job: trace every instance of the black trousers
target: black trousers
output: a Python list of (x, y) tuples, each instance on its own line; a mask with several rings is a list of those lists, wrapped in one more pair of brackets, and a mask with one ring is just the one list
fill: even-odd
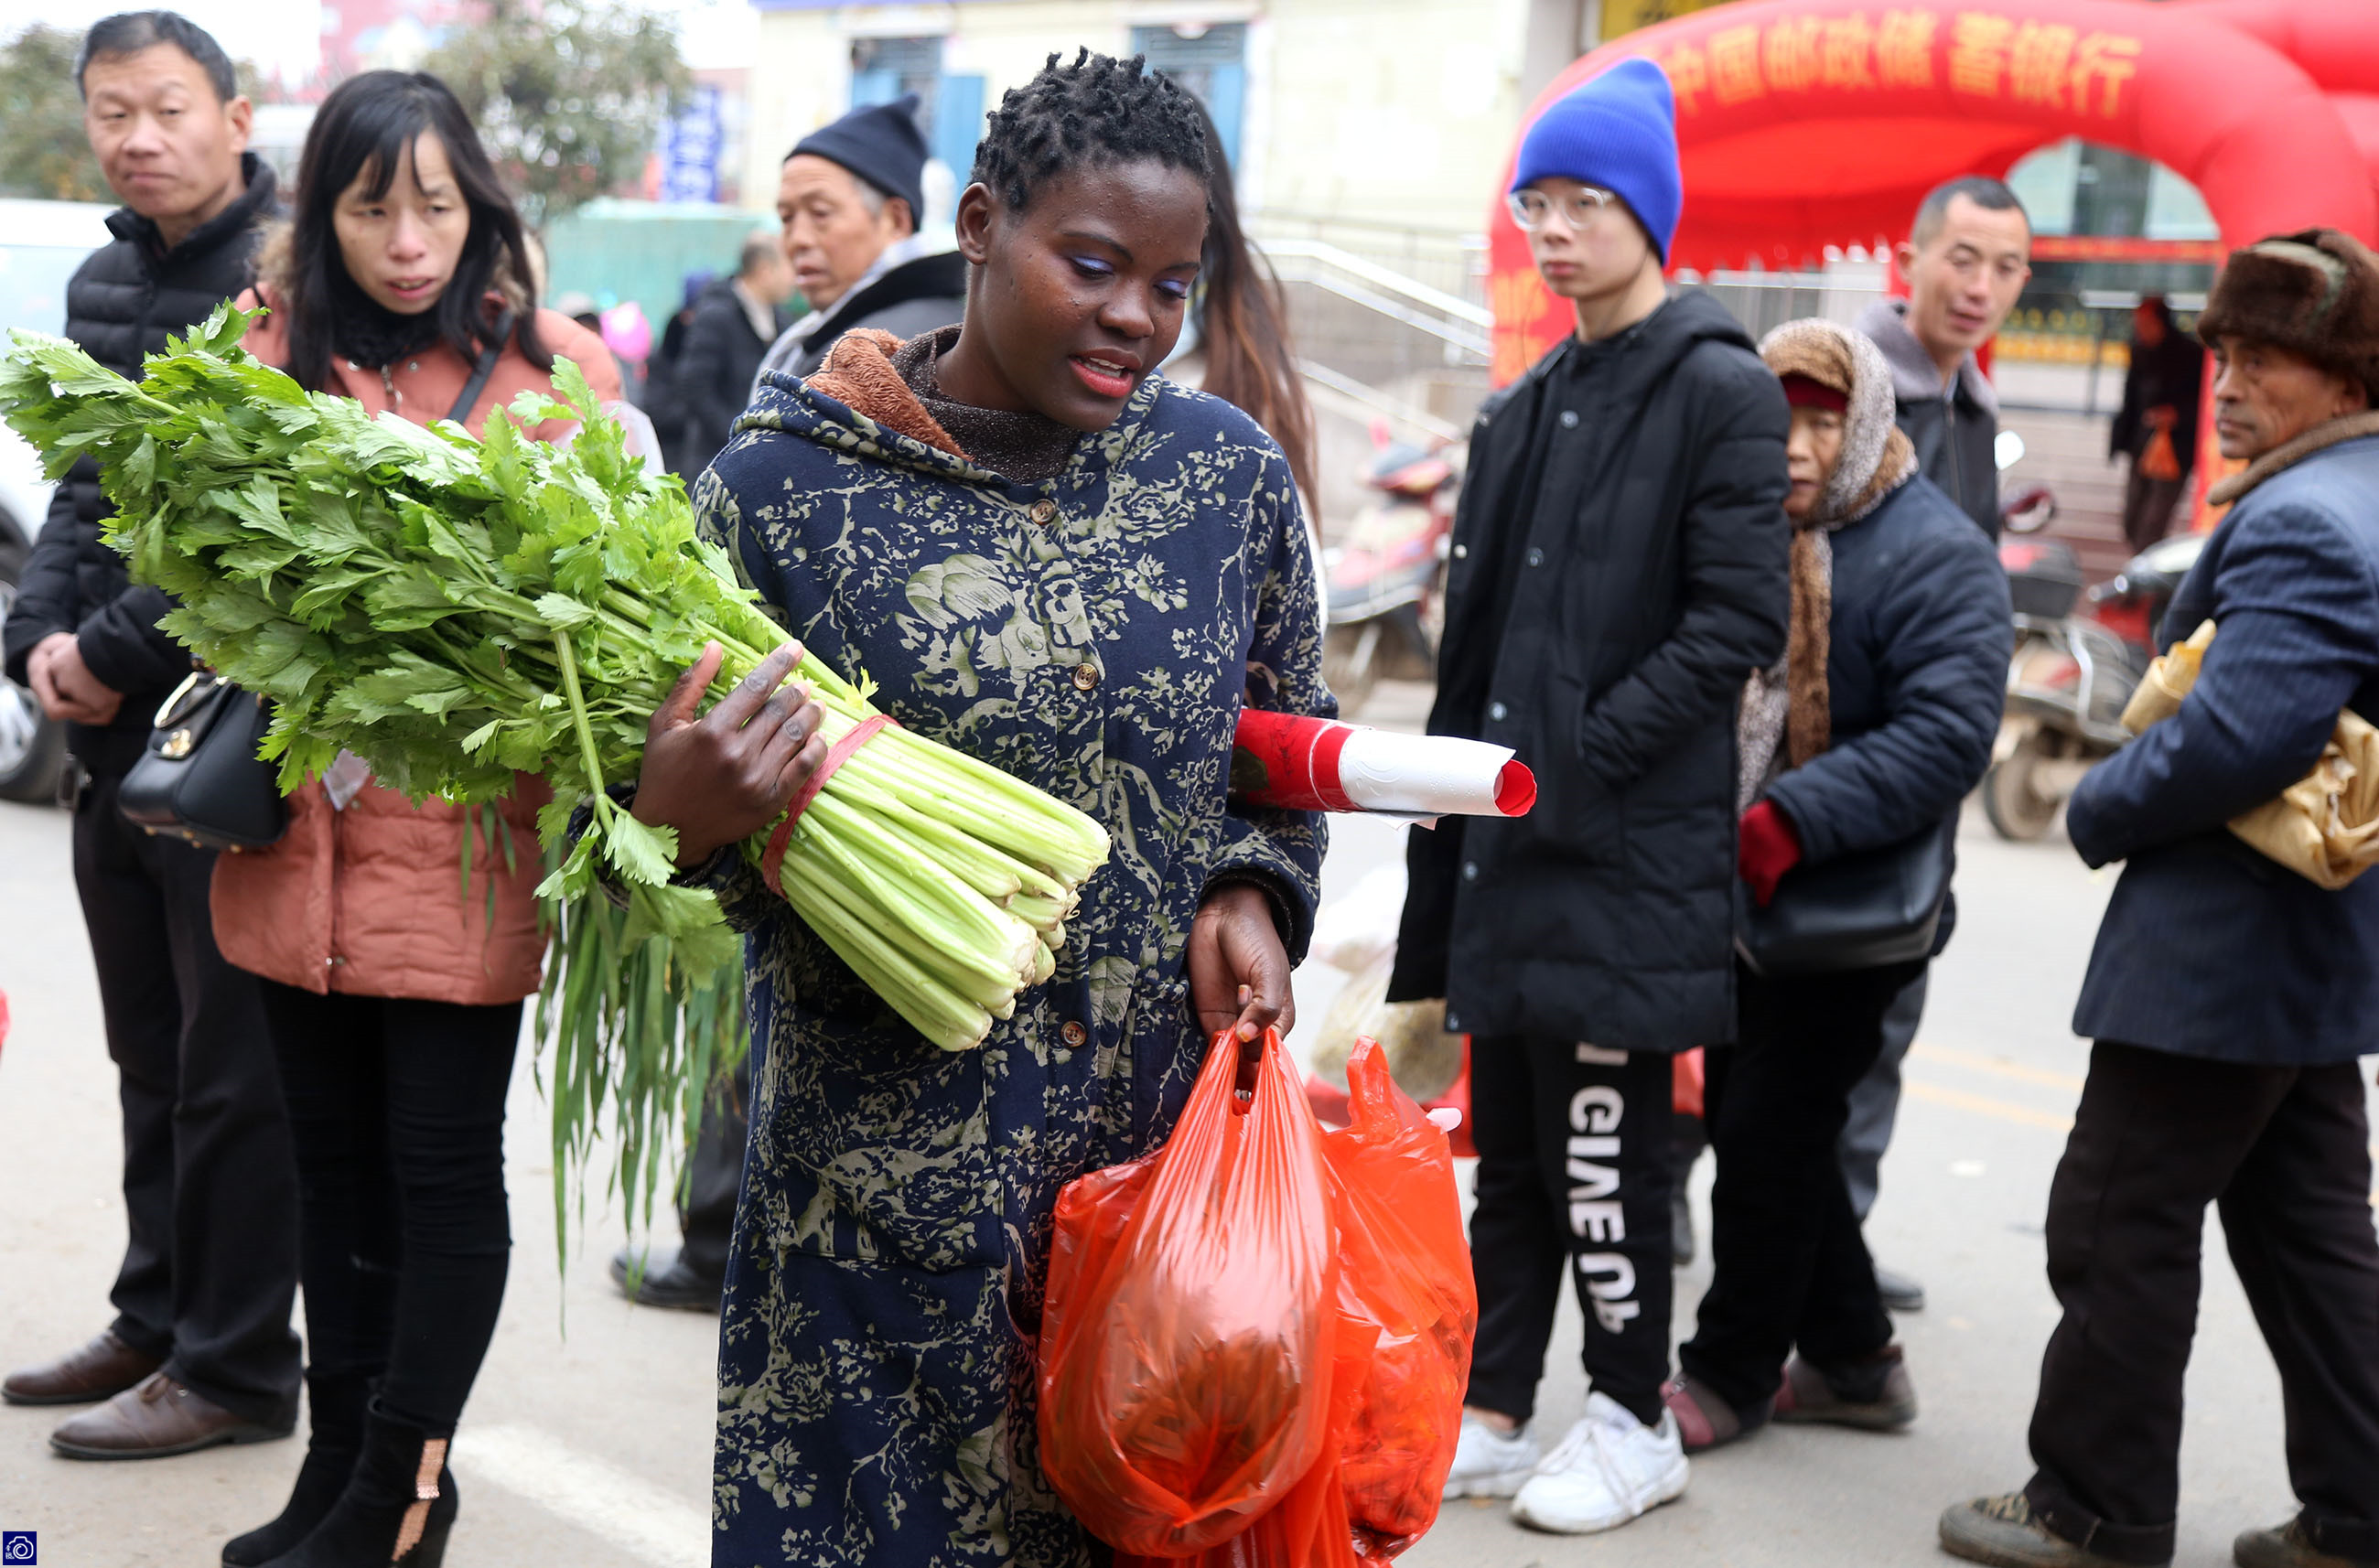
[(1882, 1048), (1885, 1013), (1925, 969), (1915, 963), (1830, 974), (1766, 978), (1739, 968), (1737, 1043), (1707, 1054), (1705, 1110), (1717, 1164), (1711, 1204), (1714, 1275), (1698, 1309), (1697, 1333), (1678, 1352), (1684, 1370), (1739, 1410), (1751, 1411), (1774, 1395), (1793, 1348), (1821, 1369), (1856, 1360), (1883, 1347), (1892, 1337), (1838, 1151), (1853, 1092), (1874, 1066)]
[(759, 1052), (748, 1051), (739, 1070), (714, 1080), (699, 1132), (682, 1180), (679, 1206), (682, 1240), (681, 1257), (687, 1269), (706, 1279), (723, 1280), (732, 1243), (735, 1214), (749, 1130), (748, 1113), (754, 1060)]
[(1671, 1139), (1673, 1057), (1660, 1053), (1607, 1051), (1578, 1043), (1519, 1037), (1476, 1039), (1471, 1053), (1472, 1139), (1479, 1153), (1470, 1244), (1480, 1313), (1467, 1403), (1525, 1422), (1532, 1415), (1565, 1267), (1572, 1273), (1586, 1321), (1582, 1359), (1591, 1385), (1648, 1423), (1659, 1420), (1668, 1366), (1672, 1297)]
[(167, 1374), (245, 1419), (282, 1426), (295, 1417), (301, 1361), (291, 1321), (297, 1272), (297, 1199), (290, 1140), (255, 978), (223, 960), (213, 936), (209, 898), (214, 854), (135, 827), (116, 811), (118, 778), (97, 777), (83, 790), (74, 813), (73, 850), (77, 884), (93, 953), (109, 1053), (119, 1072), (128, 1244), (111, 1297), (117, 1314), (112, 1330), (129, 1345), (164, 1359)]
[(2076, 1120), (2051, 1187), (2047, 1222), (2047, 1276), (2064, 1311), (2046, 1351), (2029, 1443), (2038, 1469), (2025, 1491), (2054, 1532), (2122, 1562), (2162, 1563), (2174, 1550), (2184, 1376), (2197, 1318), (2204, 1207), (2217, 1202), (2233, 1263), (2280, 1373), (2289, 1477), (2317, 1548), (2346, 1558), (2379, 1559), (2379, 1236), (2373, 1236), (2369, 1121), (2356, 1064), (2277, 1068), (2220, 1063), (2102, 1041), (2095, 1043)]
[(437, 1435), (453, 1431), (491, 1340), (504, 1289), (511, 1241), (502, 1163), (504, 1105), (521, 1023), (522, 1004), (476, 1006), (305, 992), (268, 981), (263, 989), (296, 1142), (303, 1212), (302, 1265), (310, 1369), (319, 1376), (379, 1378), (379, 1403), (394, 1417)]

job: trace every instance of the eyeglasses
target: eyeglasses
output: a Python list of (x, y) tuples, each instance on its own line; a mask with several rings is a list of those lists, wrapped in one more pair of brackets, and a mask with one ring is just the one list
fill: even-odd
[(1579, 187), (1575, 193), (1560, 198), (1530, 187), (1511, 193), (1506, 201), (1515, 222), (1524, 230), (1536, 231), (1557, 211), (1572, 229), (1584, 229), (1598, 213), (1618, 199), (1614, 192), (1588, 186)]

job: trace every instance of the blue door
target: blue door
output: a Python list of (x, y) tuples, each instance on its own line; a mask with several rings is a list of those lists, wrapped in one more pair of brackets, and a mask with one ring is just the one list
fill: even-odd
[(943, 75), (937, 80), (932, 115), (931, 155), (947, 163), (961, 190), (969, 182), (975, 151), (984, 127), (985, 77), (971, 75)]

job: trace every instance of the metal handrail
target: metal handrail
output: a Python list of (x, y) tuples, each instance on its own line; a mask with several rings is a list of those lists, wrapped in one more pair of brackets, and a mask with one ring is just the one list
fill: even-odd
[(1315, 240), (1284, 238), (1262, 241), (1261, 248), (1274, 263), (1276, 271), (1282, 258), (1300, 258), (1348, 274), (1375, 289), (1383, 290), (1484, 332), (1491, 331), (1494, 317), (1487, 308), (1415, 280), (1336, 246)]
[(1459, 427), (1409, 403), (1372, 388), (1311, 360), (1300, 358), (1298, 369), (1316, 394), (1313, 401), (1327, 407), (1334, 400), (1346, 405), (1337, 410), (1358, 419), (1372, 415), (1383, 416), (1445, 443), (1461, 440), (1466, 432)]

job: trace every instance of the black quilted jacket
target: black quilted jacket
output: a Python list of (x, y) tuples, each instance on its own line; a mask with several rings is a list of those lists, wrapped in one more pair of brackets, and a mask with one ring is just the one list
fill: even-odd
[[(94, 464), (86, 459), (74, 465), (54, 494), (45, 525), (32, 546), (4, 633), (6, 673), (22, 682), (31, 647), (54, 632), (74, 633), (92, 674), (126, 696), (114, 723), (103, 729), (69, 725), (68, 746), (94, 773), (121, 773), (138, 756), (157, 706), (191, 668), (188, 654), (155, 627), (171, 604), (163, 592), (130, 583), (124, 561), (101, 537), (101, 522), (110, 513)], [(152, 223), (124, 208), (106, 220), (116, 239), (92, 253), (68, 283), (66, 333), (104, 366), (136, 376), (144, 355), (162, 350), (168, 335), (186, 330), (251, 283), (261, 223), (277, 211), (273, 173), (252, 153), (244, 159), (247, 190), (232, 206), (168, 250)]]

